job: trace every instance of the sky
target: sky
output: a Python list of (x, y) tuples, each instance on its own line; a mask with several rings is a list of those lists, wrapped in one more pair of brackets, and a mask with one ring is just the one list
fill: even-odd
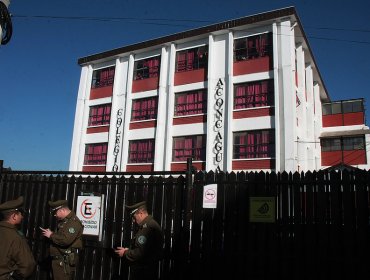
[(0, 160), (4, 160), (4, 167), (10, 167), (14, 170), (57, 171), (67, 171), (69, 167), (75, 112), (81, 68), (77, 62), (79, 58), (152, 39), (224, 21), (292, 6), (295, 7), (304, 29), (323, 80), (332, 101), (359, 98), (365, 98), (366, 120), (369, 120), (370, 43), (370, 22), (367, 15), (370, 10), (370, 0), (312, 0), (290, 1), (268, 0), (251, 1), (243, 0), (189, 0), (185, 1), (151, 0), (43, 0), (28, 1), (11, 0), (9, 10), (12, 16), (13, 35), (8, 45), (0, 45)]

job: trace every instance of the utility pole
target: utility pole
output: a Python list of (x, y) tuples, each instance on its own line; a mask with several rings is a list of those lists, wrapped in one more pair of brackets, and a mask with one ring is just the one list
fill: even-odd
[(8, 43), (10, 41), (12, 34), (12, 25), (10, 13), (9, 14), (8, 8), (10, 4), (10, 0), (0, 0), (0, 45), (4, 45)]

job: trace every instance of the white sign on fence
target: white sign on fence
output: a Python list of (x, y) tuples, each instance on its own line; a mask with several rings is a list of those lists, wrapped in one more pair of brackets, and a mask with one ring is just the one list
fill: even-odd
[(102, 201), (102, 196), (78, 196), (77, 205), (77, 211), (76, 215), (81, 221), (84, 226), (83, 234), (86, 235), (100, 236), (101, 222), (101, 213), (102, 209), (101, 205)]
[(217, 184), (210, 184), (204, 186), (203, 195), (203, 208), (216, 208), (217, 206)]

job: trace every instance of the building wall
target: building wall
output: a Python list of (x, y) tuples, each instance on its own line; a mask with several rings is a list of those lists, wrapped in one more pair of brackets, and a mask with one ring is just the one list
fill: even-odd
[[(108, 142), (107, 163), (103, 166), (89, 168), (109, 171), (146, 170), (158, 171), (184, 167), (186, 162), (173, 165), (172, 158), (172, 137), (191, 135), (206, 134), (207, 140), (206, 159), (204, 163), (193, 162), (197, 166), (202, 166), (207, 170), (225, 170), (305, 171), (321, 168), (319, 136), (321, 129), (321, 98), (328, 96), (321, 86), (321, 82), (314, 78), (316, 71), (308, 49), (296, 33), (298, 27), (290, 20), (282, 20), (256, 27), (246, 26), (237, 30), (226, 30), (213, 34), (208, 34), (130, 53), (123, 53), (120, 57), (103, 62), (92, 63), (82, 67), (77, 103), (70, 164), (70, 170), (90, 170), (84, 164), (85, 145), (91, 143)], [(273, 49), (273, 63), (271, 68), (262, 71), (256, 66), (254, 71), (245, 74), (233, 73), (239, 69), (234, 67), (233, 56), (234, 39), (240, 38), (272, 31)], [(265, 108), (265, 111), (249, 109), (247, 113), (253, 117), (234, 118), (233, 99), (235, 84), (266, 79), (274, 79), (274, 106)], [(271, 128), (275, 133), (275, 157), (263, 159), (233, 160), (233, 132)], [(206, 45), (209, 49), (207, 78), (203, 81), (184, 84), (179, 83), (175, 76), (176, 51)], [(184, 119), (174, 116), (174, 93), (207, 88), (208, 98), (206, 121), (180, 124)], [(145, 91), (133, 90), (133, 77), (135, 61), (159, 55), (161, 56), (160, 73), (157, 88)], [(139, 124), (130, 122), (132, 102), (136, 99), (158, 95), (158, 115), (154, 122), (140, 122), (141, 128), (131, 129)], [(128, 164), (129, 140), (155, 138), (155, 162), (151, 164)], [(91, 85), (93, 70), (115, 65), (114, 83), (111, 94), (102, 98), (91, 99)], [(110, 127), (105, 130), (87, 134), (89, 110), (90, 105), (112, 103)], [(272, 168), (266, 168), (272, 162)], [(217, 144), (219, 149), (215, 150)]]

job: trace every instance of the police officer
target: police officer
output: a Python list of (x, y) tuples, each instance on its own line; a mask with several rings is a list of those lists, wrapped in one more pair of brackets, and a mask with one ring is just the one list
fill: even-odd
[(49, 229), (41, 229), (43, 236), (49, 238), (51, 243), (50, 248), (50, 255), (52, 259), (53, 280), (67, 280), (74, 279), (75, 270), (78, 260), (78, 254), (80, 249), (82, 249), (82, 240), (83, 226), (81, 222), (74, 212), (69, 209), (67, 200), (59, 200), (53, 202), (49, 200), (49, 206), (51, 207), (51, 211), (58, 220), (58, 228), (56, 232), (54, 232)]
[(164, 239), (163, 232), (160, 226), (147, 211), (146, 202), (143, 201), (131, 206), (126, 206), (126, 210), (130, 211), (132, 218), (138, 226), (138, 230), (131, 241), (130, 248), (118, 247), (114, 251), (121, 257), (125, 257), (130, 263), (130, 280), (151, 280), (158, 279), (158, 272), (159, 262), (163, 255), (163, 245)]
[(32, 275), (36, 265), (35, 260), (24, 236), (17, 228), (21, 223), (23, 219), (23, 197), (21, 196), (15, 200), (8, 201), (0, 205), (0, 214), (1, 218), (0, 225), (0, 279), (24, 279)]

